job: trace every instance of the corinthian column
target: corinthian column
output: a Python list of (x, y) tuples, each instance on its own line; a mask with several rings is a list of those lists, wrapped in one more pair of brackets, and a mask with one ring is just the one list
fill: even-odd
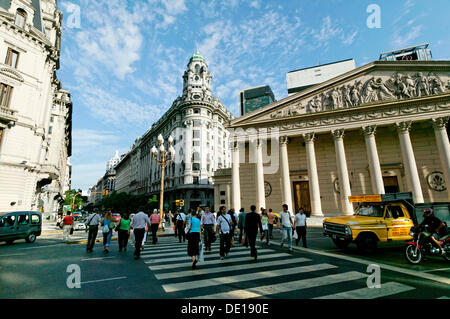
[(306, 149), (307, 165), (309, 181), (310, 188), (309, 186), (311, 205), (311, 216), (323, 216), (322, 208), (321, 206), (320, 191), (316, 160), (314, 143), (315, 139), (315, 133), (307, 133), (303, 135), (305, 141)]
[(344, 215), (353, 215), (353, 207), (348, 198), (351, 194), (350, 182), (349, 178), (344, 145), (343, 139), (344, 135), (344, 129), (331, 131), (334, 138), (334, 140), (338, 172), (339, 179), (340, 193), (341, 208)]
[(258, 139), (257, 141), (256, 139), (256, 195), (257, 193), (256, 200), (256, 205), (258, 212), (261, 207), (266, 208), (265, 198), (264, 179), (264, 171), (262, 153), (262, 144), (263, 146), (262, 140)]
[(442, 169), (443, 171), (448, 193), (448, 199), (450, 202), (450, 145), (446, 128), (446, 126), (449, 120), (449, 117), (442, 117), (440, 118), (432, 119), (435, 135), (440, 157)]
[(293, 205), (291, 191), (290, 172), (287, 146), (288, 142), (288, 136), (284, 136), (280, 138), (280, 155), (281, 173), (282, 195), (282, 204), (287, 204), (290, 212), (294, 214), (295, 208)]
[(405, 174), (407, 182), (408, 191), (412, 191), (413, 195), (413, 199), (415, 203), (423, 203), (424, 201), (421, 186), (416, 163), (412, 145), (409, 132), (411, 127), (411, 121), (402, 122), (396, 123), (400, 144), (402, 156), (403, 164), (405, 167)]
[(239, 159), (240, 161), (239, 152), (239, 146), (238, 142), (233, 142), (232, 147), (232, 209), (233, 207), (237, 213), (240, 210), (241, 206), (240, 183), (239, 168)]
[(188, 120), (184, 122), (186, 127), (185, 130), (185, 160), (184, 158), (185, 163), (185, 167), (184, 176), (185, 184), (193, 184), (192, 167), (192, 124), (193, 124), (191, 120)]
[(371, 177), (372, 191), (375, 194), (385, 194), (384, 184), (378, 155), (375, 137), (376, 126), (366, 126), (362, 128), (364, 136), (365, 136), (366, 150), (369, 164), (369, 168)]

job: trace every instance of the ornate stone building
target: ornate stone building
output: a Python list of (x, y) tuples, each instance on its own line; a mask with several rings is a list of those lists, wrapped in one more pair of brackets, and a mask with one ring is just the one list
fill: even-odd
[(70, 165), (67, 158), (71, 156), (71, 137), (72, 105), (69, 92), (62, 90), (61, 84), (56, 75), (59, 66), (62, 16), (58, 10), (56, 0), (0, 0), (0, 114), (0, 211), (31, 210), (41, 210), (49, 214), (57, 211), (64, 195), (64, 189), (70, 186)]
[[(313, 216), (319, 217), (353, 213), (353, 205), (347, 200), (350, 195), (379, 194), (394, 192), (412, 192), (415, 203), (450, 201), (450, 148), (447, 128), (450, 114), (450, 61), (375, 61), (310, 88), (234, 120), (229, 128), (232, 133), (232, 170), (218, 172), (215, 177), (216, 201), (238, 210), (241, 206), (248, 209), (251, 204), (280, 211), (282, 203), (287, 203), (292, 211), (303, 207)], [(220, 196), (220, 192), (228, 188), (232, 191), (232, 196)]]
[(231, 166), (231, 160), (229, 146), (229, 133), (225, 128), (234, 117), (212, 93), (211, 86), (212, 76), (208, 70), (208, 66), (204, 58), (197, 51), (190, 59), (183, 77), (183, 93), (173, 103), (169, 110), (157, 121), (150, 128), (143, 136), (138, 138), (128, 153), (116, 167), (117, 179), (116, 190), (129, 192), (134, 194), (159, 195), (160, 189), (161, 169), (152, 157), (151, 148), (158, 145), (157, 137), (160, 133), (167, 141), (169, 136), (173, 136), (176, 153), (175, 160), (166, 167), (165, 174), (165, 201), (173, 210), (176, 199), (185, 199), (185, 209), (200, 206), (214, 206), (214, 188), (212, 184), (212, 177), (214, 170)]

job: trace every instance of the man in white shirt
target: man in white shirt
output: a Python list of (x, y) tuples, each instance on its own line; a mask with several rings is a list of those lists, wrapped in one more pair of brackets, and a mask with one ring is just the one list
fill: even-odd
[(98, 226), (101, 222), (102, 221), (102, 217), (96, 212), (98, 211), (93, 211), (95, 212), (91, 213), (85, 223), (86, 227), (86, 232), (88, 232), (89, 230), (88, 237), (88, 241), (87, 246), (86, 248), (87, 252), (93, 252), (93, 249), (98, 232)]
[(176, 222), (176, 227), (178, 235), (179, 240), (180, 244), (183, 237), (183, 242), (185, 242), (186, 238), (184, 227), (185, 227), (186, 216), (184, 212), (180, 211), (178, 215), (177, 213)]
[(211, 251), (211, 246), (214, 235), (214, 231), (215, 219), (214, 214), (211, 212), (209, 207), (205, 207), (206, 212), (201, 216), (201, 226), (203, 230), (205, 247), (205, 251)]
[(292, 226), (293, 228), (292, 216), (290, 212), (288, 210), (288, 206), (287, 204), (283, 204), (283, 210), (280, 214), (280, 218), (279, 222), (283, 235), (281, 242), (281, 249), (283, 246), (286, 239), (288, 242), (288, 247), (289, 251), (292, 251)]
[(230, 215), (226, 213), (225, 207), (223, 205), (220, 209), (217, 220), (218, 230), (219, 230), (220, 244), (220, 259), (223, 260), (225, 256), (227, 256), (230, 250), (231, 246), (231, 240), (230, 236), (231, 226), (232, 220)]
[(144, 237), (146, 225), (147, 223), (150, 227), (151, 226), (151, 222), (147, 215), (147, 214), (144, 213), (144, 207), (140, 206), (142, 207), (139, 207), (139, 211), (133, 218), (130, 225), (133, 229), (134, 230), (135, 242), (135, 248), (134, 257), (135, 259), (139, 259), (140, 255), (141, 247)]
[(298, 213), (295, 215), (294, 222), (294, 226), (296, 230), (297, 234), (296, 245), (297, 247), (300, 240), (301, 237), (302, 239), (303, 247), (307, 249), (306, 240), (306, 226), (307, 228), (306, 221), (306, 216), (304, 213), (304, 209), (300, 208)]

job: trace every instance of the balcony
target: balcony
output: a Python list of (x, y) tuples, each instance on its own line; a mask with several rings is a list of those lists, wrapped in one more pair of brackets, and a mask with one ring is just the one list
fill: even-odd
[(5, 122), (8, 124), (14, 124), (18, 119), (16, 115), (17, 111), (11, 109), (3, 106), (0, 106), (0, 120), (1, 122)]

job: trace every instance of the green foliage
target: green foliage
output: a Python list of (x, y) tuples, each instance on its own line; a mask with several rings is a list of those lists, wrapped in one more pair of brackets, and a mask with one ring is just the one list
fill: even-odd
[(140, 206), (144, 206), (147, 212), (149, 212), (158, 207), (158, 201), (155, 194), (151, 199), (146, 195), (134, 195), (123, 192), (119, 193), (118, 192), (114, 192), (106, 197), (102, 198), (101, 205), (103, 210), (111, 209), (112, 213), (127, 213), (131, 214), (133, 213), (137, 213)]
[(79, 207), (81, 207), (88, 201), (87, 197), (82, 197), (81, 194), (81, 189), (75, 190), (76, 189), (72, 189), (65, 192), (65, 198), (64, 205), (71, 205), (74, 197), (77, 193), (80, 193), (80, 195), (77, 195), (75, 199), (75, 207), (76, 211)]

